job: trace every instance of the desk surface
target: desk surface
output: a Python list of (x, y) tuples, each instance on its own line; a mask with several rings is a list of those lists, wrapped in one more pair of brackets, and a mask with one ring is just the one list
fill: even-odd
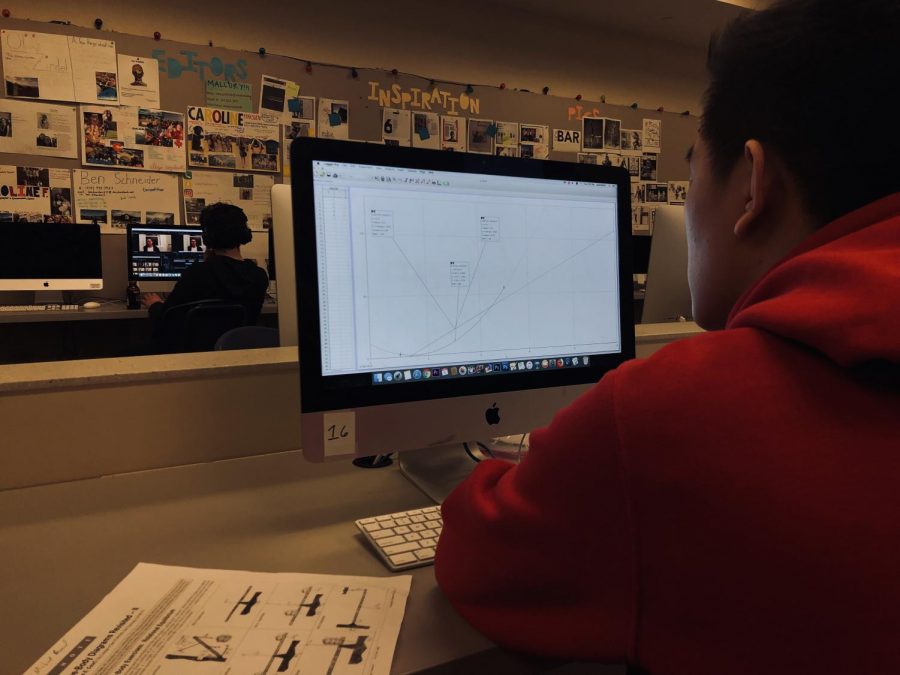
[[(381, 576), (389, 574), (365, 545), (352, 522), (356, 518), (424, 506), (429, 501), (394, 468), (377, 471), (356, 469), (347, 463), (307, 465), (297, 451), (270, 455), (0, 492), (0, 594), (5, 609), (0, 614), (4, 673), (21, 673), (95, 605), (140, 561), (195, 567)], [(444, 673), (465, 672), (522, 673), (542, 672), (552, 666), (500, 650), (459, 618), (436, 586), (432, 566), (413, 570), (412, 590), (400, 635), (392, 673)], [(621, 669), (592, 667), (590, 672), (619, 673)]]
[[(0, 312), (0, 324), (9, 323), (37, 323), (108, 320), (136, 320), (146, 319), (148, 315), (146, 309), (128, 310), (124, 301), (112, 300), (114, 301), (104, 301), (99, 308), (89, 309), (80, 308), (76, 310), (57, 310), (23, 311), (19, 312), (9, 311)], [(268, 301), (263, 304), (261, 314), (277, 314), (277, 304), (272, 301)]]

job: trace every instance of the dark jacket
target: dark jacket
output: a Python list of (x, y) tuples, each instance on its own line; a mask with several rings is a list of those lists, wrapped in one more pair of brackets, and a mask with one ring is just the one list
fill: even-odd
[(156, 303), (149, 308), (150, 318), (154, 325), (154, 333), (158, 332), (162, 317), (166, 310), (172, 307), (199, 300), (218, 299), (243, 305), (246, 312), (246, 321), (249, 326), (255, 324), (259, 316), (268, 286), (268, 275), (251, 260), (237, 260), (224, 256), (210, 256), (204, 261), (193, 265), (184, 272), (165, 302)]

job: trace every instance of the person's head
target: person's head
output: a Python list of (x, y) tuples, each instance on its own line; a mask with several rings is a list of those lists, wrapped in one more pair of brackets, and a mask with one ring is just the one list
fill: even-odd
[(247, 224), (247, 217), (242, 209), (234, 205), (222, 203), (216, 203), (205, 207), (201, 212), (199, 220), (203, 231), (203, 239), (208, 250), (227, 251), (248, 243), (252, 240), (252, 233)]
[(706, 328), (722, 328), (734, 303), (745, 290), (813, 231), (849, 212), (900, 189), (900, 169), (892, 159), (898, 152), (898, 135), (888, 131), (877, 142), (865, 144), (846, 142), (860, 124), (876, 124), (893, 110), (900, 67), (900, 4), (895, 0), (784, 0), (765, 10), (745, 14), (712, 39), (706, 64), (710, 75), (698, 136), (689, 154), (692, 181), (686, 204), (690, 283), (696, 321)]

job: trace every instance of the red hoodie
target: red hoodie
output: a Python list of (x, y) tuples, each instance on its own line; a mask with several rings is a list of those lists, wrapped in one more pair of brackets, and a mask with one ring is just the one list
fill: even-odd
[[(550, 657), (632, 663), (656, 675), (813, 673), (900, 674), (900, 378), (892, 367), (900, 366), (900, 192), (843, 217), (817, 232), (747, 291), (734, 308), (725, 329), (668, 345), (650, 358), (621, 365), (531, 437), (530, 452), (518, 467), (502, 461), (483, 461), (443, 504), (444, 525), (435, 566), (436, 579), (456, 609), (474, 626), (502, 646)], [(877, 383), (871, 373), (894, 372), (893, 384)]]

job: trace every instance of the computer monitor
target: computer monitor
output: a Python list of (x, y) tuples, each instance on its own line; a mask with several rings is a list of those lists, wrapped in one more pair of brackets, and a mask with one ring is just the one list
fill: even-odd
[(100, 229), (97, 224), (45, 223), (8, 223), (3, 225), (0, 237), (0, 291), (48, 291), (99, 290), (103, 288)]
[(205, 249), (201, 228), (183, 227), (165, 227), (141, 225), (127, 225), (127, 238), (128, 280), (140, 283), (143, 291), (170, 291), (185, 269), (202, 260)]
[(294, 225), (291, 198), (291, 185), (283, 184), (272, 187), (273, 228), (270, 237), (270, 280), (275, 278), (275, 268), (277, 263), (279, 278), (276, 295), (279, 321), (279, 345), (284, 346), (298, 346), (298, 341), (294, 254)]
[(549, 422), (554, 413), (634, 353), (629, 176), (622, 168), (380, 146), (301, 138), (292, 145), (292, 184), (299, 323), (302, 450), (313, 461), (346, 454), (367, 455), (440, 446), (526, 431)]
[(645, 296), (641, 320), (645, 324), (688, 320), (692, 318), (692, 304), (687, 272), (688, 262), (687, 244), (683, 206), (661, 206), (657, 208), (650, 250)]

